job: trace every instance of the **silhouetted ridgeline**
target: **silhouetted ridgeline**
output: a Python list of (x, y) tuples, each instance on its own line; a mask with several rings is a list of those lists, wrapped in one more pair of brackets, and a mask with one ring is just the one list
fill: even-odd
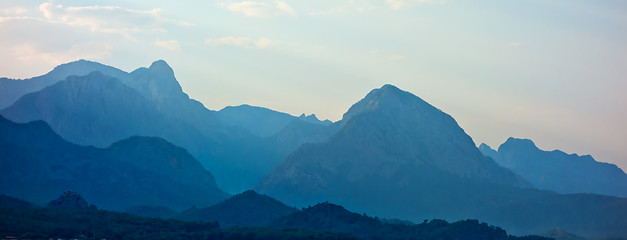
[[(128, 214), (99, 210), (95, 207), (86, 208), (26, 207), (15, 208), (10, 206), (25, 206), (30, 204), (25, 202), (17, 204), (20, 200), (0, 195), (0, 203), (13, 202), (9, 205), (0, 205), (0, 237), (13, 236), (18, 238), (39, 239), (59, 238), (98, 239), (295, 239), (422, 239), (426, 240), (435, 239), (449, 240), (463, 239), (467, 240), (500, 239), (504, 240), (513, 239), (543, 240), (548, 239), (539, 236), (521, 237), (508, 236), (504, 230), (473, 220), (462, 221), (451, 223), (441, 220), (435, 220), (411, 226), (396, 224), (383, 224), (377, 219), (349, 212), (339, 206), (325, 203), (288, 215), (273, 223), (271, 228), (264, 227), (250, 228), (220, 228), (217, 222), (190, 222), (141, 217)], [(77, 197), (77, 193), (65, 194), (53, 202), (58, 202)], [(231, 209), (237, 213), (242, 213), (236, 209)]]

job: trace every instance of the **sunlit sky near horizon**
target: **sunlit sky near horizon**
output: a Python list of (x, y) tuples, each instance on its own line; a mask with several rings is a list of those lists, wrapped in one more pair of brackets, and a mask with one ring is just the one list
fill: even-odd
[(477, 144), (484, 142), (496, 148), (510, 136), (532, 139), (543, 150), (559, 149), (569, 153), (590, 154), (598, 161), (614, 163), (627, 170), (627, 13), (627, 1), (582, 1), (578, 0), (528, 1), (409, 0), (299, 1), (88, 1), (80, 0), (26, 1), (4, 0), (0, 2), (0, 77), (26, 78), (44, 74), (57, 65), (80, 59), (87, 59), (129, 71), (146, 66), (158, 59), (164, 59), (173, 69), (185, 92), (213, 110), (235, 105), (250, 104), (296, 115), (314, 113), (321, 119), (339, 120), (345, 111), (372, 89), (390, 83), (416, 95), (453, 116)]

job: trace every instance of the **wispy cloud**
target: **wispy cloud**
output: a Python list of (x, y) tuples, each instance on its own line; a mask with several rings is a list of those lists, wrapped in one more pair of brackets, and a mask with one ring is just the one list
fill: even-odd
[(297, 14), (290, 5), (283, 1), (274, 1), (273, 3), (269, 3), (257, 1), (243, 1), (239, 2), (227, 2), (229, 3), (222, 2), (217, 5), (230, 11), (240, 13), (250, 17), (265, 18), (278, 16), (285, 15), (289, 15), (293, 16)]
[(369, 10), (375, 9), (376, 7), (368, 1), (358, 1), (350, 0), (342, 4), (325, 10), (319, 11), (310, 12), (309, 15), (312, 16), (319, 16), (330, 15), (350, 13), (356, 13), (363, 12)]
[(158, 21), (160, 9), (142, 10), (129, 9), (116, 6), (95, 6), (73, 7), (64, 7), (61, 5), (55, 5), (50, 2), (45, 2), (39, 6), (39, 10), (44, 14), (45, 18), (49, 20), (63, 23), (68, 25), (82, 27), (88, 27), (91, 31), (98, 32), (123, 34), (130, 37), (130, 34), (140, 32), (144, 27), (151, 26), (155, 26)]
[(257, 48), (262, 49), (276, 44), (277, 43), (267, 38), (257, 38), (257, 39), (246, 37), (239, 37), (228, 36), (224, 37), (216, 38), (211, 38), (205, 39), (205, 44), (215, 46), (224, 45), (228, 45), (247, 48)]
[(510, 46), (513, 47), (519, 47), (523, 44), (521, 43), (523, 42), (518, 41), (510, 43)]
[(164, 40), (156, 39), (154, 45), (155, 43), (155, 46), (161, 47), (166, 49), (174, 51), (175, 50), (180, 50), (181, 48), (180, 44), (178, 41), (174, 40)]
[(12, 48), (12, 53), (16, 60), (30, 64), (39, 63), (47, 63), (56, 65), (67, 62), (76, 60), (77, 55), (81, 57), (81, 58), (97, 60), (112, 55), (113, 46), (90, 43), (75, 45), (70, 49), (65, 51), (56, 51), (52, 52), (39, 49), (33, 44), (25, 43)]
[(0, 13), (1, 13), (5, 15), (21, 15), (27, 13), (28, 11), (27, 9), (20, 7), (11, 7), (13, 8), (0, 9)]
[(395, 10), (399, 10), (403, 8), (411, 7), (422, 3), (432, 3), (436, 1), (434, 0), (385, 0), (385, 2), (391, 9)]
[(62, 5), (56, 5), (51, 2), (45, 2), (40, 5), (39, 9), (44, 15), (46, 20), (65, 24), (78, 27), (85, 27), (94, 32), (112, 33), (119, 34), (132, 38), (133, 34), (152, 29), (162, 29), (160, 26), (164, 23), (174, 24), (178, 26), (194, 26), (195, 24), (186, 21), (169, 19), (162, 16), (163, 9), (156, 8), (145, 10), (131, 9), (118, 6), (97, 6), (65, 7)]

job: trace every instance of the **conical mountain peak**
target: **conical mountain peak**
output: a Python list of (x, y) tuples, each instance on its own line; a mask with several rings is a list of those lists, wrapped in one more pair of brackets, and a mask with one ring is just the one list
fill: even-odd
[(415, 95), (406, 91), (402, 90), (395, 86), (390, 84), (386, 84), (380, 88), (372, 90), (363, 99), (356, 103), (344, 114), (343, 119), (345, 121), (356, 115), (366, 112), (378, 111), (390, 114), (411, 111), (440, 111)]

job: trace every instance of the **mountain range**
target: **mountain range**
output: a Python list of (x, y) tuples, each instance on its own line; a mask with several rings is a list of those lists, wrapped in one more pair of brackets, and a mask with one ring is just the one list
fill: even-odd
[[(397, 204), (379, 204), (388, 200), (400, 201), (407, 200), (441, 205), (438, 209), (431, 207), (393, 210), (398, 212), (389, 215), (404, 214), (406, 218), (411, 211), (419, 212), (428, 219), (440, 214), (440, 208), (449, 208), (451, 213), (465, 211), (463, 204), (459, 204), (451, 193), (469, 191), (471, 183), (482, 183), (518, 187), (530, 187), (528, 183), (517, 175), (499, 165), (479, 152), (469, 136), (458, 126), (453, 118), (417, 97), (390, 85), (386, 85), (369, 93), (366, 97), (351, 107), (340, 122), (334, 124), (342, 128), (327, 141), (319, 144), (306, 144), (294, 152), (278, 167), (258, 185), (257, 190), (297, 206), (303, 206), (327, 200), (332, 200), (349, 207), (367, 210), (375, 214), (385, 215), (380, 207), (404, 206)], [(388, 199), (396, 194), (405, 194), (405, 196)], [(430, 196), (423, 196), (420, 192), (431, 192)], [(466, 202), (470, 203), (473, 199), (466, 199)], [(480, 203), (483, 199), (474, 199)]]
[(159, 138), (151, 137), (131, 137), (117, 142), (106, 148), (84, 147), (67, 142), (59, 136), (43, 121), (37, 121), (21, 124), (12, 122), (0, 116), (0, 167), (0, 192), (38, 203), (42, 203), (67, 190), (77, 191), (93, 203), (106, 209), (122, 210), (142, 204), (167, 206), (171, 208), (181, 210), (195, 205), (207, 206), (229, 197), (217, 187), (212, 175), (206, 170), (185, 150)]
[(415, 220), (437, 218), (452, 220), (475, 218), (503, 227), (516, 234), (542, 233), (557, 227), (582, 236), (594, 237), (605, 236), (627, 236), (627, 199), (585, 194), (561, 195), (552, 192), (536, 190), (522, 177), (496, 163), (493, 159), (482, 154), (468, 135), (460, 128), (452, 117), (412, 94), (390, 85), (369, 92), (365, 98), (353, 105), (336, 125), (340, 127), (339, 131), (323, 142), (302, 145), (256, 187), (258, 191), (295, 206), (300, 207), (323, 201), (333, 201), (349, 209), (367, 212), (379, 216)]
[(577, 193), (591, 193), (615, 196), (627, 198), (627, 174), (615, 165), (596, 161), (591, 155), (585, 155), (567, 154), (559, 150), (549, 151), (540, 150), (530, 139), (524, 139), (510, 138), (495, 151), (485, 144), (481, 144), (479, 148), (483, 154), (490, 157), (502, 166), (511, 170), (526, 179), (535, 187), (539, 189), (544, 189), (566, 194)]
[[(557, 164), (539, 161), (545, 153), (536, 151), (526, 143), (492, 151), (485, 144), (480, 151), (454, 118), (414, 95), (389, 84), (373, 90), (349, 109), (339, 122), (321, 121), (314, 115), (293, 116), (261, 107), (245, 105), (212, 111), (185, 94), (167, 63), (161, 60), (129, 73), (97, 63), (82, 60), (59, 66), (46, 75), (24, 80), (0, 79), (1, 92), (16, 88), (15, 94), (1, 99), (7, 107), (0, 111), (0, 165), (0, 192), (39, 203), (67, 190), (79, 192), (88, 200), (105, 209), (124, 210), (147, 216), (180, 216), (175, 212), (187, 209), (180, 217), (199, 221), (218, 221), (227, 226), (272, 224), (281, 221), (290, 227), (324, 216), (360, 222), (353, 214), (343, 214), (335, 205), (314, 205), (330, 200), (354, 212), (366, 212), (375, 216), (420, 222), (424, 219), (443, 219), (447, 221), (425, 222), (421, 227), (404, 229), (409, 232), (434, 227), (451, 227), (447, 222), (472, 218), (499, 226), (517, 235), (543, 233), (557, 228), (585, 237), (627, 237), (627, 199), (590, 193), (598, 193), (579, 186), (561, 194), (559, 190), (541, 187), (536, 176), (517, 167), (529, 163), (528, 170), (557, 175), (572, 164), (576, 174), (597, 176), (622, 172), (584, 157), (570, 156)], [(506, 236), (476, 222), (463, 222), (452, 226), (478, 228), (502, 236)], [(304, 211), (290, 212), (295, 210), (282, 203), (300, 208), (312, 205), (306, 219), (298, 218)], [(225, 200), (228, 194), (253, 189), (260, 193), (248, 191)], [(296, 220), (280, 219), (291, 215)]]
[[(310, 117), (306, 120), (267, 109), (248, 107), (227, 108), (218, 112), (209, 110), (183, 92), (174, 75), (173, 71), (165, 61), (156, 61), (148, 68), (140, 68), (130, 73), (94, 62), (81, 60), (59, 66), (44, 76), (22, 80), (5, 80), (16, 86), (16, 93), (32, 91), (21, 96), (10, 106), (0, 111), (0, 115), (14, 122), (23, 123), (35, 120), (42, 120), (48, 123), (55, 132), (72, 143), (105, 147), (116, 141), (133, 136), (155, 136), (163, 138), (176, 145), (184, 147), (214, 175), (219, 186), (228, 192), (240, 192), (253, 186), (299, 144), (306, 141), (308, 136), (290, 136), (291, 145), (281, 145), (282, 141), (281, 135), (269, 137), (294, 121), (308, 122), (312, 125), (328, 125), (327, 122), (315, 121)], [(255, 130), (256, 127), (269, 130)]]

